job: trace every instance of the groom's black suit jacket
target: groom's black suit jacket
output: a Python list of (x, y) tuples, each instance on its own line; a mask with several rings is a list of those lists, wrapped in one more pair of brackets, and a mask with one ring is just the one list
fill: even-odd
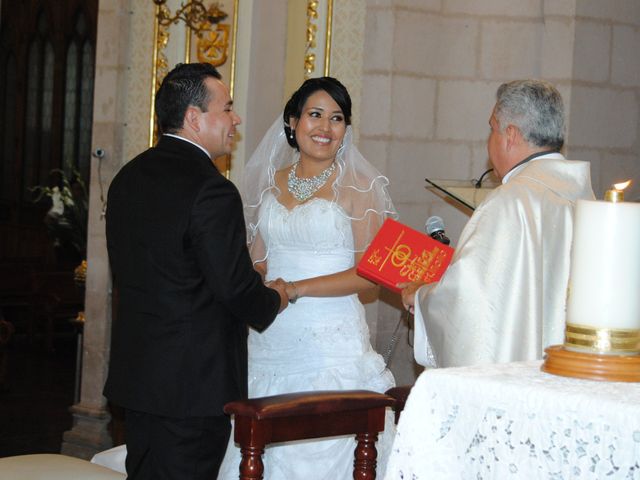
[(118, 290), (118, 305), (113, 326), (109, 371), (104, 393), (110, 401), (126, 408), (151, 414), (178, 418), (221, 415), (224, 403), (247, 396), (247, 344), (248, 324), (259, 330), (266, 328), (277, 314), (281, 299), (277, 292), (264, 286), (260, 276), (253, 268), (246, 246), (246, 236), (240, 196), (234, 185), (220, 174), (205, 153), (197, 147), (181, 139), (163, 136), (157, 146), (146, 151), (124, 166), (113, 180), (109, 189), (106, 219), (107, 245), (115, 286)]

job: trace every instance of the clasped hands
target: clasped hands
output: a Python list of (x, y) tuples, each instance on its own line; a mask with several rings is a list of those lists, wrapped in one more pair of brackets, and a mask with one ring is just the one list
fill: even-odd
[(289, 303), (294, 303), (297, 299), (298, 295), (297, 290), (295, 286), (292, 282), (287, 282), (281, 278), (277, 278), (277, 279), (265, 282), (265, 286), (266, 286), (275, 290), (279, 293), (281, 302), (280, 306), (279, 313), (285, 309)]

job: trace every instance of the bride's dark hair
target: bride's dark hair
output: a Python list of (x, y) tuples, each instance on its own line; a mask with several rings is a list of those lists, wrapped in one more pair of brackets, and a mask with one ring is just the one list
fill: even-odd
[(291, 97), (285, 106), (283, 113), (284, 127), (287, 141), (291, 147), (298, 149), (298, 145), (294, 136), (292, 138), (289, 122), (291, 117), (300, 118), (302, 111), (307, 100), (312, 94), (320, 90), (327, 92), (339, 106), (344, 116), (346, 125), (351, 125), (351, 108), (352, 104), (350, 96), (345, 86), (339, 81), (331, 76), (307, 79)]

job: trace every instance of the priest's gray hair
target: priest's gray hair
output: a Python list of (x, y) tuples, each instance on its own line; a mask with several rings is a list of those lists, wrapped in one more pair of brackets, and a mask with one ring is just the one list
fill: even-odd
[(510, 124), (516, 126), (530, 145), (538, 147), (546, 147), (558, 151), (562, 148), (564, 141), (565, 120), (562, 97), (556, 88), (548, 82), (541, 80), (528, 79), (514, 81), (502, 84), (497, 91), (497, 98), (495, 114), (502, 132)]

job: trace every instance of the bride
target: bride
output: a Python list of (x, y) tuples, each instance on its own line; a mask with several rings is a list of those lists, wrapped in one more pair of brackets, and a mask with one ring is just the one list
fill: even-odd
[[(366, 389), (383, 392), (394, 385), (394, 379), (370, 344), (364, 309), (356, 294), (372, 287), (372, 283), (356, 274), (355, 265), (387, 216), (396, 216), (395, 210), (386, 189), (388, 180), (363, 158), (353, 143), (351, 128), (351, 100), (345, 87), (335, 78), (325, 77), (306, 80), (286, 104), (283, 116), (271, 127), (246, 166), (243, 198), (249, 245), (255, 267), (267, 281), (281, 277), (288, 281), (287, 291), (291, 304), (264, 333), (249, 332), (249, 397), (255, 397), (300, 391)], [(265, 479), (272, 480), (352, 478), (354, 443), (353, 437), (336, 437), (329, 439), (292, 442), (267, 447), (264, 457)], [(232, 436), (218, 479), (237, 479), (240, 454)], [(393, 431), (391, 414), (378, 443), (379, 458), (378, 473), (383, 472), (386, 449), (390, 448)]]

